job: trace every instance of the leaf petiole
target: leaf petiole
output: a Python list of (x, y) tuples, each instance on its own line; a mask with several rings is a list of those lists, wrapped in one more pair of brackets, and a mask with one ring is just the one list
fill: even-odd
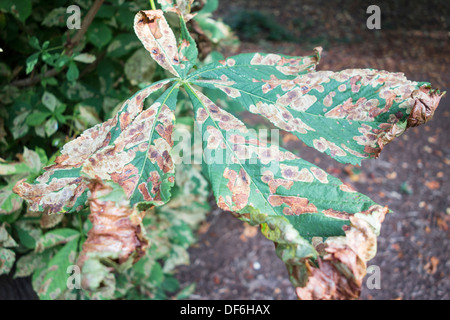
[(152, 10), (156, 10), (155, 3), (154, 5), (154, 0), (149, 0), (150, 2), (151, 8)]

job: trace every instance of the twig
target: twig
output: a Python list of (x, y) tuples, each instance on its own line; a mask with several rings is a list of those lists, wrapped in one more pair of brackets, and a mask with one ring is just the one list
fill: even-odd
[[(85, 34), (102, 4), (103, 4), (104, 0), (96, 0), (84, 18), (81, 27), (75, 35), (72, 40), (68, 39), (65, 45), (65, 55), (70, 56), (75, 48), (81, 40)], [(56, 75), (61, 71), (65, 69), (65, 66), (60, 69), (52, 69), (46, 72), (42, 75), (34, 76), (24, 79), (20, 79), (12, 82), (11, 85), (18, 87), (25, 87), (34, 85), (40, 82), (44, 78), (52, 77)]]

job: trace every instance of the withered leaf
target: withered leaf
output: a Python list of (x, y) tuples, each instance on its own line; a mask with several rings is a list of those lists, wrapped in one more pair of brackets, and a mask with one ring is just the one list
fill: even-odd
[(87, 240), (84, 242), (82, 251), (78, 258), (77, 263), (82, 269), (83, 276), (82, 281), (84, 288), (92, 289), (96, 289), (99, 283), (95, 281), (91, 282), (92, 277), (89, 273), (93, 271), (88, 268), (83, 268), (87, 260), (91, 259), (100, 261), (103, 259), (109, 259), (122, 265), (130, 259), (135, 262), (143, 256), (148, 245), (148, 241), (143, 234), (144, 230), (142, 223), (142, 219), (145, 211), (140, 212), (135, 209), (130, 207), (126, 196), (120, 186), (113, 184), (106, 184), (100, 181), (94, 181), (89, 184), (91, 195), (89, 200), (90, 212), (89, 218), (92, 223), (92, 228), (89, 230)]

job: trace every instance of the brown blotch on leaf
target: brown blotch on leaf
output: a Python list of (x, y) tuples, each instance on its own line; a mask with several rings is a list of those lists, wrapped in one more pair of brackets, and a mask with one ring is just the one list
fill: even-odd
[(160, 39), (162, 36), (158, 23), (159, 17), (155, 16), (151, 16), (150, 14), (147, 15), (144, 11), (140, 11), (139, 14), (140, 14), (140, 18), (139, 23), (144, 23), (148, 25), (151, 32), (155, 38), (156, 39)]
[(280, 206), (284, 204), (287, 206), (283, 209), (283, 213), (287, 215), (299, 215), (305, 213), (318, 213), (317, 207), (313, 203), (309, 203), (309, 199), (300, 197), (292, 196), (287, 196), (271, 195), (268, 199), (269, 203), (274, 206)]

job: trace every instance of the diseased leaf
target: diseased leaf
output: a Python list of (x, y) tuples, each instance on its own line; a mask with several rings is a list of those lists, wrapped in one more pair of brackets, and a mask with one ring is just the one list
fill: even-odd
[(36, 244), (35, 252), (42, 252), (47, 249), (62, 244), (66, 243), (78, 237), (80, 233), (76, 230), (67, 228), (59, 228), (61, 229), (56, 229), (45, 233), (44, 235), (40, 237)]
[(98, 178), (115, 181), (121, 185), (130, 199), (132, 205), (144, 201), (152, 201), (156, 204), (161, 204), (167, 202), (169, 189), (173, 184), (173, 174), (174, 170), (169, 153), (172, 143), (171, 134), (177, 89), (175, 85), (169, 89), (146, 110), (142, 112), (144, 101), (150, 94), (162, 88), (170, 80), (164, 80), (142, 90), (125, 102), (122, 108), (114, 118), (87, 130), (79, 137), (65, 145), (53, 165), (45, 168), (46, 172), (41, 176), (37, 178), (34, 185), (21, 180), (14, 186), (14, 191), (29, 202), (31, 210), (52, 213), (67, 211), (71, 212), (81, 210), (87, 201), (87, 185), (90, 179)]
[(65, 244), (50, 260), (46, 266), (46, 270), (40, 272), (41, 279), (37, 288), (33, 286), (41, 300), (54, 300), (60, 297), (67, 289), (67, 281), (68, 277), (67, 268), (70, 266), (75, 264), (77, 255), (78, 240), (78, 236), (72, 240)]
[(116, 36), (114, 38), (109, 45), (107, 49), (107, 56), (112, 57), (121, 57), (131, 52), (137, 48), (141, 48), (141, 44), (136, 38), (134, 34), (128, 33), (124, 33)]
[(47, 138), (48, 137), (52, 136), (58, 129), (58, 121), (54, 118), (52, 117), (45, 122), (44, 127)]
[(45, 91), (43, 95), (41, 100), (44, 106), (51, 111), (55, 111), (56, 106), (60, 104), (60, 102), (52, 93)]
[(318, 48), (316, 57), (286, 58), (279, 55), (246, 54), (228, 58), (220, 64), (212, 64), (196, 71), (188, 77), (193, 84), (221, 90), (240, 103), (250, 112), (264, 116), (281, 129), (294, 134), (306, 144), (344, 163), (360, 164), (361, 160), (365, 158), (377, 157), (385, 145), (401, 134), (410, 126), (424, 123), (431, 118), (439, 102), (441, 95), (431, 90), (428, 84), (420, 83), (407, 80), (402, 73), (393, 73), (369, 69), (349, 69), (338, 72), (324, 71), (313, 72), (314, 66), (322, 49)]
[[(374, 210), (369, 214), (364, 214), (358, 213), (350, 218), (351, 223), (345, 237), (331, 237), (323, 242), (319, 238), (316, 248), (321, 251), (321, 256), (317, 260), (318, 267), (313, 265), (310, 261), (306, 261), (306, 268), (307, 280), (306, 285), (297, 286), (296, 291), (298, 298), (302, 300), (330, 300), (355, 299), (359, 297), (363, 278), (366, 274), (366, 262), (375, 256), (380, 226), (388, 209), (379, 209)], [(291, 277), (296, 275), (296, 271), (292, 269), (288, 268)]]
[(32, 251), (29, 253), (20, 257), (17, 261), (16, 266), (16, 270), (14, 276), (14, 278), (22, 277), (26, 277), (32, 275), (34, 271), (40, 268), (43, 268), (47, 265), (45, 264), (43, 254)]
[(179, 55), (181, 62), (183, 71), (181, 76), (186, 76), (196, 63), (198, 55), (198, 51), (197, 46), (195, 42), (191, 36), (188, 30), (184, 19), (180, 16), (179, 20), (181, 29), (181, 35), (179, 47)]
[(45, 17), (41, 24), (48, 27), (57, 26), (61, 27), (66, 25), (67, 15), (67, 8), (65, 7), (59, 7), (50, 11)]
[(184, 66), (185, 65), (180, 63), (180, 58), (178, 52), (176, 39), (165, 18), (162, 10), (150, 10), (146, 11), (141, 11), (136, 14), (134, 22), (134, 29), (139, 39), (155, 61), (165, 69), (174, 75), (179, 77)]
[(16, 256), (14, 251), (10, 249), (2, 248), (0, 246), (0, 275), (9, 273), (13, 265), (15, 260), (15, 256)]
[(125, 64), (124, 71), (125, 75), (132, 85), (138, 85), (143, 84), (150, 85), (156, 69), (157, 65), (153, 59), (149, 59), (147, 51), (143, 48), (133, 53), (128, 59)]
[(21, 179), (26, 178), (32, 179), (39, 173), (41, 168), (43, 165), (42, 161), (46, 161), (46, 159), (41, 159), (39, 154), (37, 152), (30, 150), (25, 147), (23, 154), (18, 156), (21, 161), (10, 163), (0, 163), (0, 176), (3, 176), (7, 184), (0, 188), (0, 215), (9, 215), (14, 213), (21, 209), (23, 200), (20, 196), (13, 192), (14, 185)]
[(6, 228), (6, 223), (3, 223), (0, 227), (0, 245), (1, 247), (8, 248), (17, 247), (18, 245), (8, 232)]
[(13, 192), (13, 188), (15, 183), (17, 180), (12, 183), (5, 186), (0, 189), (0, 215), (8, 215), (13, 213), (20, 209), (22, 206), (22, 198)]

